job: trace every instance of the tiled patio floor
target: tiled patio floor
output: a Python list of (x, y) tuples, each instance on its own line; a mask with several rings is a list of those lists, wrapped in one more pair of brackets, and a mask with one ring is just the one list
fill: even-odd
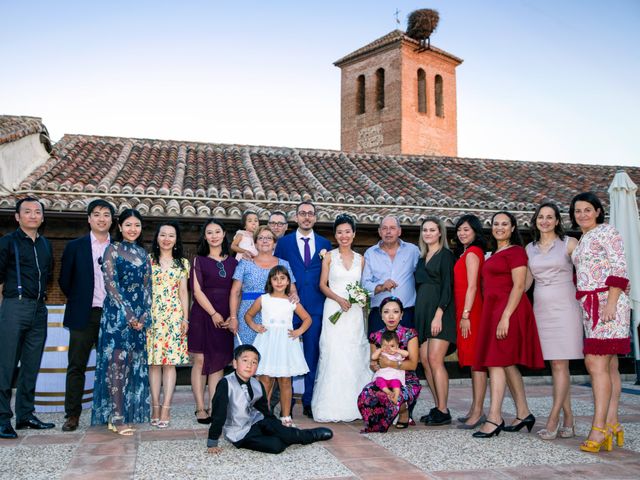
[[(551, 385), (526, 385), (531, 408), (539, 419), (532, 433), (505, 433), (488, 440), (473, 439), (470, 432), (457, 430), (454, 425), (443, 427), (416, 426), (402, 431), (393, 429), (385, 434), (360, 435), (361, 422), (331, 425), (335, 435), (332, 440), (307, 446), (295, 446), (276, 456), (236, 449), (228, 443), (220, 456), (206, 454), (207, 427), (197, 424), (193, 416), (192, 398), (188, 388), (180, 387), (175, 396), (172, 423), (167, 430), (159, 430), (144, 424), (133, 437), (118, 436), (102, 428), (88, 427), (89, 414), (85, 411), (78, 432), (61, 433), (62, 414), (40, 414), (43, 420), (56, 422), (56, 430), (43, 432), (21, 431), (17, 440), (0, 440), (0, 479), (15, 479), (158, 479), (162, 478), (269, 479), (345, 478), (358, 479), (484, 479), (640, 479), (640, 389), (628, 383), (624, 386), (634, 393), (623, 393), (621, 402), (622, 422), (626, 431), (626, 446), (607, 453), (589, 454), (580, 452), (578, 446), (589, 428), (591, 409), (591, 390), (586, 386), (572, 385), (573, 402), (577, 413), (578, 438), (545, 442), (534, 433), (543, 427), (550, 404)], [(469, 403), (469, 386), (452, 384), (450, 406), (453, 417), (465, 413)], [(425, 390), (415, 412), (416, 419), (431, 407), (429, 394)], [(302, 416), (298, 405), (293, 419), (304, 429), (318, 425)], [(513, 415), (513, 404), (507, 399), (504, 410), (507, 422)]]

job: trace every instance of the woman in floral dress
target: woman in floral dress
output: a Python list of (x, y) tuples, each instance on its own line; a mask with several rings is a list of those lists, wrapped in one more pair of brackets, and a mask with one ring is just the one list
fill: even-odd
[[(286, 267), (291, 279), (291, 294), (296, 296), (295, 278), (288, 262), (278, 258), (273, 255), (276, 239), (275, 234), (268, 226), (260, 226), (256, 233), (255, 242), (258, 254), (252, 261), (241, 259), (233, 275), (233, 283), (229, 300), (231, 317), (231, 322), (236, 322), (238, 334), (235, 340), (236, 344), (253, 344), (257, 333), (248, 326), (244, 319), (245, 314), (256, 299), (265, 293), (265, 287), (270, 269), (277, 265), (282, 265)], [(262, 324), (262, 319), (259, 312), (254, 319), (255, 324)]]
[(617, 440), (618, 446), (623, 446), (624, 433), (618, 421), (618, 407), (621, 390), (621, 383), (618, 367), (618, 354), (627, 354), (630, 350), (630, 301), (624, 290), (628, 287), (628, 276), (622, 237), (614, 227), (604, 223), (605, 214), (600, 200), (590, 191), (576, 195), (571, 201), (569, 214), (574, 228), (579, 227), (583, 234), (571, 256), (577, 272), (577, 297), (581, 303), (585, 337), (584, 344), (585, 364), (591, 377), (594, 402), (594, 413), (591, 430), (587, 439), (581, 446), (583, 451), (598, 452), (601, 448), (611, 450), (613, 436)]
[(146, 252), (140, 243), (142, 217), (136, 209), (126, 209), (118, 217), (119, 231), (117, 241), (107, 247), (103, 257), (103, 270), (106, 292), (97, 347), (95, 382), (91, 425), (108, 424), (110, 430), (122, 435), (132, 435), (135, 431), (131, 424), (149, 421), (149, 391), (146, 344), (146, 328), (150, 325), (152, 292), (151, 281), (151, 268)]
[[(154, 238), (150, 259), (152, 270), (152, 294), (151, 326), (147, 332), (147, 348), (149, 359), (149, 379), (151, 394), (151, 425), (165, 429), (169, 424), (171, 402), (176, 382), (176, 365), (183, 365), (189, 362), (186, 336), (188, 328), (188, 311), (189, 307), (187, 282), (189, 267), (189, 262), (184, 257), (179, 225), (174, 222), (167, 222), (159, 225)], [(163, 386), (163, 402), (159, 402), (161, 386)]]
[(414, 423), (410, 416), (421, 389), (420, 382), (415, 372), (419, 358), (419, 347), (416, 329), (400, 326), (403, 310), (402, 302), (396, 297), (391, 296), (384, 299), (380, 306), (381, 317), (386, 327), (369, 335), (371, 353), (381, 347), (382, 336), (386, 330), (395, 331), (399, 338), (399, 348), (409, 351), (409, 357), (401, 362), (392, 361), (382, 356), (376, 361), (371, 361), (370, 367), (375, 373), (379, 368), (392, 367), (405, 370), (405, 385), (401, 387), (400, 401), (395, 403), (381, 390), (372, 382), (366, 385), (358, 397), (358, 406), (364, 422), (364, 428), (362, 433), (373, 432), (386, 432), (392, 424), (394, 419), (398, 416), (396, 428), (403, 429)]

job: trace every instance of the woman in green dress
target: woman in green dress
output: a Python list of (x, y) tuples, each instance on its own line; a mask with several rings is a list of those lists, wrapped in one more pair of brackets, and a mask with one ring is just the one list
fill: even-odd
[(444, 357), (455, 350), (456, 330), (455, 309), (453, 295), (453, 269), (455, 262), (455, 257), (448, 247), (445, 226), (439, 218), (427, 217), (421, 225), (419, 243), (421, 254), (415, 273), (416, 290), (415, 323), (420, 344), (420, 360), (423, 366), (428, 384), (434, 399), (435, 406), (429, 413), (420, 419), (427, 425), (445, 425), (451, 423), (451, 416), (447, 406), (449, 377), (444, 364)]

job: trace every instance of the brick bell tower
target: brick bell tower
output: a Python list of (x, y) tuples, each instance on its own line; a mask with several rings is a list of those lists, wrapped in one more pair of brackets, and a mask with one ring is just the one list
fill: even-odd
[(341, 151), (391, 154), (457, 156), (456, 67), (462, 63), (462, 59), (410, 37), (400, 29), (394, 31), (349, 54), (334, 63), (341, 71)]

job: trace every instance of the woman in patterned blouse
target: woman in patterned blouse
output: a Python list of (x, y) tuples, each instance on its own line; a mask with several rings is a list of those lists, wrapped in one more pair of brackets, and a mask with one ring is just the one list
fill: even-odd
[(630, 352), (630, 301), (624, 291), (629, 284), (622, 238), (614, 227), (604, 223), (604, 210), (599, 199), (591, 191), (576, 195), (572, 200), (569, 213), (574, 228), (580, 227), (582, 236), (571, 256), (577, 272), (577, 297), (581, 302), (585, 337), (584, 345), (585, 363), (591, 377), (594, 400), (594, 414), (588, 439), (580, 446), (583, 451), (597, 452), (602, 448), (611, 451), (613, 435), (620, 447), (624, 443), (624, 433), (618, 421), (618, 405), (621, 392), (621, 383), (617, 355)]

